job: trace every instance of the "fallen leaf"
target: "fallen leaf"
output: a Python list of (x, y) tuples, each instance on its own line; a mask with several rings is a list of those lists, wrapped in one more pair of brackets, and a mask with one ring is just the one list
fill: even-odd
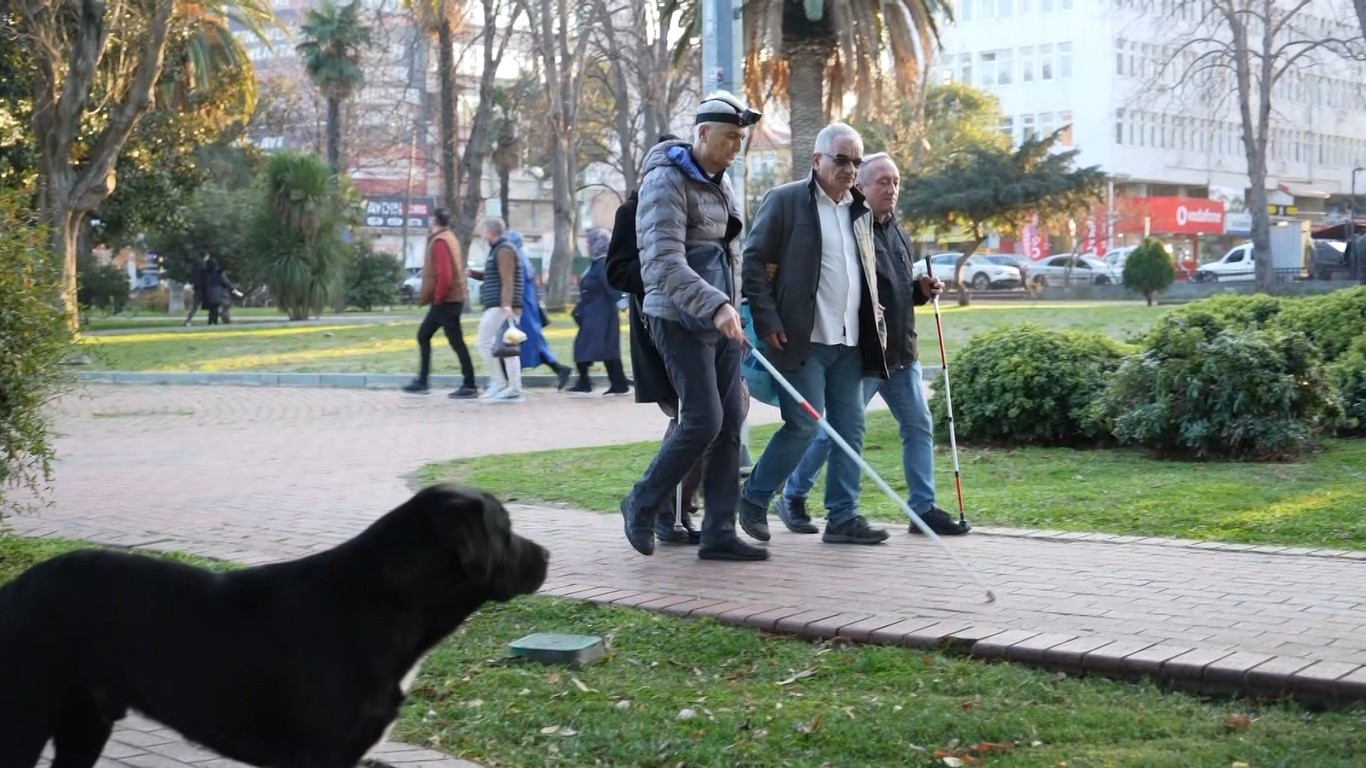
[(1231, 764), (1231, 768), (1250, 768), (1249, 764), (1241, 761), (1236, 761)]
[(1032, 747), (1039, 747), (1043, 745), (1043, 742), (1036, 740), (1030, 743), (1031, 748)]
[(552, 685), (557, 684), (561, 681), (561, 675), (557, 672), (550, 672), (547, 676), (547, 682)]
[(974, 708), (980, 703), (976, 700), (967, 700), (960, 703), (959, 706), (960, 709), (966, 711)]
[(1240, 714), (1232, 714), (1225, 716), (1224, 721), (1225, 727), (1230, 730), (1246, 730), (1250, 725), (1252, 721), (1250, 715), (1238, 713)]
[(621, 700), (616, 703), (616, 708), (624, 710), (630, 708), (631, 704), (631, 700)]
[(784, 680), (778, 682), (777, 685), (782, 686), (789, 685), (803, 679), (814, 676), (817, 672), (813, 669), (806, 669)]
[(684, 721), (694, 719), (696, 716), (696, 712), (692, 709), (686, 708), (681, 710), (676, 717), (676, 719)]
[(944, 765), (949, 766), (949, 768), (959, 768), (964, 765), (964, 762), (959, 758), (952, 756), (945, 756), (940, 758)]
[(980, 742), (969, 750), (976, 755), (980, 755), (1009, 752), (1013, 748), (1013, 744), (1005, 743)]
[(594, 692), (594, 690), (588, 686), (576, 677), (571, 677), (571, 680), (574, 684), (577, 687), (583, 692)]
[(817, 714), (813, 720), (809, 723), (799, 723), (796, 727), (796, 729), (799, 733), (808, 734), (812, 733), (820, 727), (822, 719), (821, 715)]
[(562, 727), (558, 732), (560, 736), (565, 737), (571, 737), (577, 735), (577, 731), (575, 729), (568, 727)]
[(540, 729), (540, 733), (543, 735), (547, 735), (555, 733), (559, 730), (561, 726), (555, 725), (545, 726)]
[(526, 688), (523, 688), (519, 693), (519, 695), (525, 696), (530, 694), (531, 693), (530, 689)]

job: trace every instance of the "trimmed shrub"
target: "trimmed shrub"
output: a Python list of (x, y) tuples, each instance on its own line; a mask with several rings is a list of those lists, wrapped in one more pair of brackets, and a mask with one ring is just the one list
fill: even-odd
[(1328, 367), (1328, 377), (1335, 387), (1342, 411), (1342, 415), (1337, 426), (1337, 435), (1366, 435), (1366, 335), (1359, 335), (1345, 353)]
[(1140, 293), (1144, 296), (1149, 306), (1154, 305), (1154, 297), (1156, 293), (1169, 287), (1175, 280), (1176, 273), (1173, 258), (1162, 243), (1154, 238), (1146, 238), (1142, 244), (1131, 253), (1125, 263), (1122, 277), (1124, 286), (1129, 290)]
[[(1094, 410), (1094, 401), (1104, 389), (1106, 380), (1126, 352), (1123, 346), (1104, 335), (1071, 331), (1059, 332), (1030, 323), (1002, 327), (973, 337), (949, 367), (955, 402), (957, 435), (964, 440), (993, 443), (1073, 446), (1103, 442), (1109, 437)], [(937, 386), (930, 405), (938, 428), (947, 437), (946, 411), (942, 386)]]
[(60, 260), (48, 251), (46, 238), (18, 192), (0, 189), (0, 515), (21, 506), (5, 493), (13, 488), (25, 488), (40, 494), (51, 480), (51, 463), (54, 455), (47, 403), (66, 388), (71, 376), (61, 362), (73, 349), (65, 323), (66, 317), (57, 300), (61, 285)]
[(1289, 301), (1279, 316), (1277, 324), (1287, 331), (1295, 331), (1303, 333), (1315, 344), (1327, 362), (1333, 362), (1346, 353), (1353, 343), (1366, 334), (1366, 286), (1358, 286), (1328, 294)]
[(1210, 337), (1200, 322), (1174, 323), (1165, 329), (1158, 342), (1142, 354), (1128, 358), (1120, 366), (1100, 402), (1099, 413), (1120, 442), (1145, 446), (1162, 458), (1288, 460), (1309, 449), (1322, 430), (1337, 420), (1336, 396), (1327, 379), (1317, 351), (1304, 335), (1252, 330), (1219, 332)]
[(364, 240), (360, 240), (350, 246), (352, 258), (347, 271), (347, 304), (368, 312), (375, 306), (391, 304), (396, 301), (397, 287), (402, 280), (403, 273), (402, 266), (397, 257), (387, 253), (374, 251), (369, 243)]
[(1259, 330), (1265, 327), (1282, 312), (1284, 305), (1283, 300), (1261, 294), (1245, 295), (1225, 294), (1190, 303), (1174, 309), (1161, 316), (1143, 340), (1145, 348), (1166, 346), (1166, 336), (1174, 331), (1179, 335), (1193, 328), (1199, 328), (1207, 340), (1226, 330), (1236, 331)]

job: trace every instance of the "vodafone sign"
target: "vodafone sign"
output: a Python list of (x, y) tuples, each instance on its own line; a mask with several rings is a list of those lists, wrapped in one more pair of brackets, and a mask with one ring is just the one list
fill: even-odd
[(1116, 201), (1119, 217), (1116, 228), (1119, 232), (1139, 234), (1146, 232), (1150, 234), (1223, 234), (1225, 213), (1223, 201), (1194, 198), (1165, 197), (1140, 197), (1136, 198), (1121, 198)]

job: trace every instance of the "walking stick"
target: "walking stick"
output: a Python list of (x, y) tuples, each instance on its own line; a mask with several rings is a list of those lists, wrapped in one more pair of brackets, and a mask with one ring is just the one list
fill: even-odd
[[(953, 469), (957, 498), (958, 510), (960, 514), (960, 526), (966, 525), (961, 481), (959, 459), (956, 444), (955, 426), (950, 383), (942, 325), (939, 298), (936, 294), (933, 298), (934, 317), (936, 325), (946, 399), (946, 403)], [(928, 276), (933, 278), (931, 259), (927, 254), (925, 261)]]
[(872, 468), (837, 432), (821, 414), (817, 412), (795, 388), (758, 350), (751, 347), (749, 352), (791, 396), (805, 413), (816, 421), (819, 426), (847, 455), (851, 457), (885, 494), (906, 512), (910, 520), (928, 537), (938, 544), (963, 571), (986, 593), (987, 603), (995, 603), (995, 595), (974, 570), (955, 555), (937, 534), (912, 511), (906, 501), (889, 486)]

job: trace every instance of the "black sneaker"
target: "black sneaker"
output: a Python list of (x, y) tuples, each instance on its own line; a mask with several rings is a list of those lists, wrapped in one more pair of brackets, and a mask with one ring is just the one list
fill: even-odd
[(479, 392), (476, 387), (465, 385), (447, 395), (452, 399), (471, 399), (479, 397)]
[[(943, 536), (952, 536), (963, 535), (971, 531), (971, 525), (964, 520), (961, 524), (945, 511), (937, 507), (932, 506), (930, 510), (918, 516), (934, 533)], [(909, 533), (919, 535), (924, 534), (912, 521), (909, 525)]]
[(705, 543), (700, 546), (698, 552), (698, 558), (706, 560), (747, 561), (760, 561), (769, 559), (769, 551), (765, 548), (753, 546), (745, 543), (737, 537), (733, 536), (713, 543)]
[(632, 547), (641, 554), (648, 556), (654, 554), (655, 544), (655, 538), (651, 522), (647, 521), (643, 526), (639, 514), (631, 514), (631, 497), (627, 496), (620, 504), (620, 510), (623, 517), (625, 534)]
[(629, 386), (615, 387), (615, 386), (604, 392), (604, 396), (616, 396), (629, 394), (631, 390)]
[(757, 540), (765, 542), (769, 541), (771, 537), (767, 517), (767, 509), (748, 499), (742, 495), (739, 503), (737, 516), (741, 526), (747, 535)]
[(581, 394), (592, 393), (592, 385), (588, 380), (580, 379), (575, 385), (568, 390), (571, 393)]
[(681, 518), (681, 526), (676, 528), (672, 505), (667, 505), (659, 514), (656, 519), (654, 529), (655, 537), (660, 543), (682, 545), (696, 545), (700, 543), (701, 534), (693, 525), (690, 515), (685, 511)]
[(859, 515), (836, 526), (831, 526), (828, 522), (822, 538), (822, 542), (829, 543), (871, 545), (881, 543), (888, 538), (888, 532), (884, 529), (873, 528), (869, 526), (865, 518)]
[(571, 375), (572, 371), (568, 366), (560, 365), (556, 368), (557, 382), (557, 391), (563, 391), (567, 385), (569, 379)]
[(813, 523), (806, 509), (806, 501), (804, 497), (790, 498), (780, 494), (775, 503), (775, 510), (782, 521), (791, 532), (802, 534), (815, 534), (820, 532), (819, 528)]
[(430, 391), (429, 384), (416, 379), (401, 388), (402, 392), (413, 394), (428, 394)]

